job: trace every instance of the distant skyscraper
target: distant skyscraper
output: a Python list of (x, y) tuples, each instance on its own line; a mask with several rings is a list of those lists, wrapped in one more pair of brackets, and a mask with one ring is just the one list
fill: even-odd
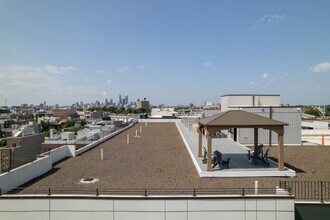
[(128, 105), (129, 101), (128, 99), (128, 95), (126, 95), (123, 101), (124, 106), (125, 105)]
[(122, 97), (123, 96), (119, 95), (118, 105), (121, 106), (122, 104)]

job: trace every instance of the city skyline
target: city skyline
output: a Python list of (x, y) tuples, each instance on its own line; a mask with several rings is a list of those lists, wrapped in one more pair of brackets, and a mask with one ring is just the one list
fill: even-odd
[(328, 12), (330, 2), (326, 1), (278, 1), (274, 2), (254, 1), (212, 1), (208, 2), (198, 1), (124, 1), (95, 1), (80, 2), (31, 0), (27, 2), (13, 0), (0, 2), (0, 33), (2, 37), (0, 44), (0, 105), (4, 105), (6, 99), (9, 106), (25, 103), (34, 104), (43, 103), (67, 105), (79, 101), (88, 102), (113, 98), (115, 102), (120, 94), (128, 95), (132, 101), (146, 97), (153, 104), (179, 105), (193, 103), (198, 106), (207, 101), (219, 102), (221, 95), (236, 93), (246, 93), (279, 94), (283, 104), (329, 104), (328, 100), (330, 76), (330, 46), (328, 42), (330, 31), (327, 27), (330, 16)]

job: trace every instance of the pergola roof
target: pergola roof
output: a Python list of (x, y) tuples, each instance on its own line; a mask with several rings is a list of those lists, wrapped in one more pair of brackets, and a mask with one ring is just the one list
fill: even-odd
[(286, 123), (268, 118), (255, 114), (240, 110), (231, 110), (229, 111), (224, 112), (208, 117), (204, 118), (198, 121), (199, 125), (202, 126), (215, 126), (233, 128), (242, 128), (247, 127), (251, 128), (256, 127), (262, 128), (263, 127), (281, 127), (287, 125)]

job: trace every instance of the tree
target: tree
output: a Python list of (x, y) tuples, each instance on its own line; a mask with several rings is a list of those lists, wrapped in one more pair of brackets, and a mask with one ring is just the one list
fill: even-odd
[(75, 121), (73, 120), (67, 120), (63, 125), (62, 127), (65, 128), (73, 127), (75, 125)]
[(51, 125), (49, 121), (45, 122), (46, 121), (41, 121), (41, 131), (43, 132), (48, 131), (51, 127)]
[(87, 123), (85, 119), (82, 119), (80, 122), (81, 126), (84, 127)]
[(7, 141), (4, 137), (3, 139), (0, 139), (0, 147), (6, 146), (7, 145)]
[(313, 108), (314, 107), (309, 107), (306, 112), (308, 114), (316, 116), (320, 116), (320, 112)]

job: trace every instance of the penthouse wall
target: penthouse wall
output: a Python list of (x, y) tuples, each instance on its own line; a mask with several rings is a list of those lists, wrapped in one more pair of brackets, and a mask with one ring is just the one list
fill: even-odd
[[(276, 120), (287, 123), (289, 125), (284, 127), (284, 145), (301, 145), (301, 116), (299, 111), (297, 108), (287, 107), (275, 107), (271, 108), (267, 107), (259, 107), (257, 108), (242, 108), (242, 110), (253, 113), (258, 115)], [(254, 128), (241, 128), (237, 129), (238, 133), (237, 135), (238, 139), (238, 142), (244, 145), (254, 145)], [(258, 142), (267, 145), (271, 142), (273, 145), (277, 145), (278, 141), (278, 136), (276, 132), (271, 131), (263, 129), (258, 129), (259, 137)]]

